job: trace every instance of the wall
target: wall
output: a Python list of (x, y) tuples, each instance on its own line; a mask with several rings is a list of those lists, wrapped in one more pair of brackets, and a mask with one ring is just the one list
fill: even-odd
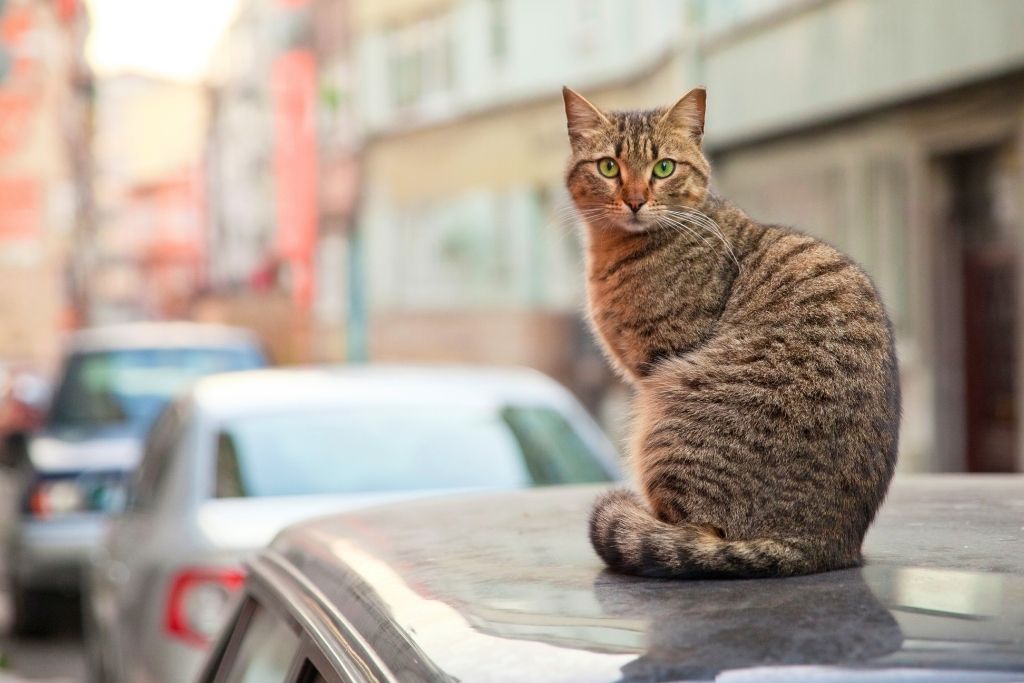
[(73, 281), (68, 275), (68, 256), (73, 244), (87, 227), (89, 203), (85, 147), (91, 106), (88, 95), (89, 76), (82, 57), (82, 43), (86, 21), (84, 8), (75, 2), (55, 4), (36, 0), (11, 0), (0, 4), (0, 49), (4, 51), (6, 69), (0, 75), (0, 284), (0, 318), (5, 322), (0, 338), (0, 360), (51, 364), (59, 352), (62, 333), (75, 322)]
[[(904, 395), (904, 417), (900, 468), (907, 470), (956, 470), (962, 468), (964, 401), (954, 365), (961, 362), (957, 350), (944, 347), (941, 342), (961, 333), (943, 326), (943, 298), (936, 295), (945, 286), (948, 269), (936, 261), (942, 247), (940, 191), (933, 176), (936, 157), (953, 151), (991, 144), (1013, 144), (1024, 129), (1024, 81), (1023, 77), (991, 82), (908, 105), (866, 114), (846, 123), (798, 132), (780, 138), (717, 153), (714, 179), (723, 193), (760, 220), (789, 224), (836, 244), (863, 264), (878, 286), (896, 327)], [(1008, 210), (1022, 235), (1024, 230), (1019, 202)], [(1017, 358), (1024, 360), (1023, 342)]]
[(707, 142), (712, 148), (725, 147), (750, 139), (796, 129), (817, 121), (845, 116), (951, 88), (1024, 67), (1024, 45), (1020, 27), (1024, 25), (1024, 4), (1013, 0), (898, 0), (794, 0), (772, 3), (768, 13), (741, 15), (736, 23), (720, 22), (704, 33), (694, 79), (709, 84), (708, 114), (713, 124), (707, 130)]
[[(389, 135), (404, 129), (436, 124), (492, 108), (516, 106), (528, 101), (550, 99), (565, 83), (583, 91), (630, 79), (664, 59), (679, 38), (684, 3), (680, 0), (652, 0), (642, 3), (625, 3), (609, 0), (465, 0), (458, 2), (416, 2), (414, 10), (404, 11), (409, 2), (374, 2), (390, 19), (390, 24), (356, 20), (356, 60), (358, 70), (361, 118), (367, 133)], [(443, 54), (437, 77), (429, 70), (423, 74), (426, 80), (439, 83), (415, 103), (396, 105), (395, 55), (419, 51), (429, 55), (437, 45)]]

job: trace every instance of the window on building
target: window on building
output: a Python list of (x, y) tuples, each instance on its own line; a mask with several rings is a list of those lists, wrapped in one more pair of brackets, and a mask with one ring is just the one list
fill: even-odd
[(870, 162), (867, 167), (866, 200), (864, 204), (867, 212), (865, 228), (870, 240), (865, 258), (865, 264), (880, 289), (894, 323), (899, 330), (909, 326), (908, 284), (906, 277), (908, 254), (907, 180), (905, 167), (896, 159), (877, 159)]
[(490, 0), (490, 41), (491, 57), (495, 65), (503, 65), (507, 59), (509, 48), (509, 34), (508, 4), (507, 0)]
[(454, 80), (454, 49), (449, 15), (445, 14), (392, 28), (385, 37), (387, 56), (390, 99), (393, 106), (403, 109), (429, 104), (440, 100), (452, 89)]
[(393, 32), (388, 38), (388, 79), (392, 104), (399, 108), (408, 106), (415, 102), (421, 89), (419, 74), (418, 54), (409, 47), (409, 31), (399, 30)]

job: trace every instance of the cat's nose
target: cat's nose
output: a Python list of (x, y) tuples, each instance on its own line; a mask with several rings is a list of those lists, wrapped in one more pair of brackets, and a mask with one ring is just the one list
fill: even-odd
[(634, 214), (638, 213), (641, 208), (646, 204), (646, 200), (640, 197), (634, 198), (629, 198), (624, 201), (630, 207)]

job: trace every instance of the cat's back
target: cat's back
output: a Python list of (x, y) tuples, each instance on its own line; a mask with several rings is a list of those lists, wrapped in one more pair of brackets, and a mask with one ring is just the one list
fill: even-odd
[(866, 335), (874, 332), (877, 344), (887, 347), (891, 342), (890, 324), (878, 291), (868, 275), (854, 260), (833, 246), (812, 236), (783, 226), (759, 224), (751, 221), (743, 237), (741, 266), (734, 281), (728, 304), (723, 312), (722, 325), (760, 330), (775, 335), (789, 331), (805, 333), (807, 343), (820, 342), (823, 334), (857, 328)]
[(877, 290), (868, 275), (856, 262), (829, 244), (795, 230), (751, 223), (740, 244), (741, 265), (714, 339), (693, 358), (704, 370), (753, 392), (766, 391), (788, 403), (787, 410), (793, 414), (831, 412), (845, 424), (855, 412), (866, 410), (863, 415), (885, 415), (886, 430), (894, 433), (899, 417), (899, 383), (892, 328)]

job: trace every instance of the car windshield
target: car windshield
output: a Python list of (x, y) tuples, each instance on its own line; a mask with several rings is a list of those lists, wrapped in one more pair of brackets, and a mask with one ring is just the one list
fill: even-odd
[(359, 406), (331, 412), (310, 412), (240, 418), (228, 422), (218, 436), (214, 496), (220, 498), (470, 488), (514, 488), (543, 485), (610, 481), (610, 474), (561, 413), (546, 407), (507, 407), (499, 410), (465, 406), (416, 406)]
[(260, 352), (252, 347), (127, 349), (75, 354), (69, 360), (49, 415), (49, 426), (54, 429), (98, 427), (125, 424), (141, 430), (146, 429), (168, 402), (199, 377), (213, 373), (249, 369), (264, 365)]

